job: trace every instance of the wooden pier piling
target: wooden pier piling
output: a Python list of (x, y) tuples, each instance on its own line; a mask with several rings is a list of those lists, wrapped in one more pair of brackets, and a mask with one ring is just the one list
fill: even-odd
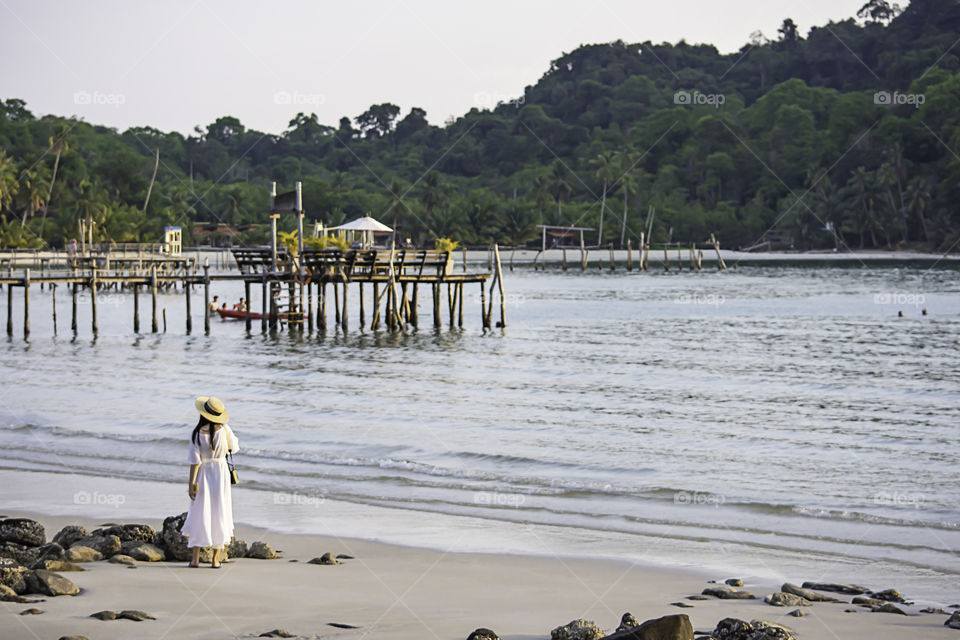
[(363, 285), (362, 281), (359, 285), (359, 323), (362, 329), (365, 325), (365, 306), (363, 290)]
[[(158, 333), (158, 321), (157, 288), (156, 265), (151, 265), (151, 288), (152, 310), (152, 316), (151, 329), (152, 333)], [(204, 311), (206, 312), (206, 307)]]
[(12, 293), (13, 285), (8, 283), (7, 290), (7, 321), (6, 325), (7, 335), (12, 337), (13, 333), (12, 306)]
[[(204, 270), (204, 327), (205, 335), (209, 335), (210, 331), (210, 292), (209, 261), (205, 259)], [(166, 332), (166, 328), (165, 326), (164, 332)]]
[(191, 297), (190, 286), (184, 286), (185, 299), (186, 315), (186, 333), (189, 335), (192, 331)]
[(23, 330), (25, 339), (29, 337), (30, 331), (29, 306), (30, 300), (30, 269), (28, 268), (24, 270), (23, 286), (24, 290), (24, 325)]
[(92, 333), (97, 336), (98, 330), (98, 319), (97, 290), (98, 286), (97, 275), (97, 268), (95, 264), (92, 268), (92, 275), (90, 280), (91, 296), (91, 323)]
[(633, 272), (633, 261), (631, 241), (627, 239), (626, 251), (627, 249), (627, 268), (628, 272)]
[(412, 289), (412, 298), (410, 308), (409, 318), (410, 322), (414, 328), (418, 328), (418, 283), (414, 281)]
[(139, 290), (140, 288), (138, 284), (133, 284), (133, 326), (135, 334), (140, 332), (139, 303)]
[(57, 321), (56, 298), (56, 294), (57, 284), (52, 282), (50, 287), (52, 299), (52, 316), (54, 336), (57, 334)]
[(75, 335), (77, 332), (77, 324), (78, 290), (79, 284), (75, 282), (71, 286), (72, 305), (71, 324), (71, 330)]
[(249, 280), (244, 280), (245, 319), (245, 330), (248, 334), (251, 330), (251, 307), (252, 303), (251, 298), (251, 284)]

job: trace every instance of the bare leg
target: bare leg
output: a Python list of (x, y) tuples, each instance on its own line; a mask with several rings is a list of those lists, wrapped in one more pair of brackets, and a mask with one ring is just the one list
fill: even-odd
[(215, 568), (220, 566), (220, 549), (214, 548), (213, 551), (212, 562), (212, 566)]
[(195, 567), (199, 566), (200, 547), (192, 547), (192, 558), (190, 564), (191, 567)]

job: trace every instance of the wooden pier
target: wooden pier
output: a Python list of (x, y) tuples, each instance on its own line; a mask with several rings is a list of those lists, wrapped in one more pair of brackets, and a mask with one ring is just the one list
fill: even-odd
[[(54, 332), (57, 326), (56, 292), (62, 285), (71, 295), (71, 331), (76, 332), (79, 325), (77, 295), (83, 290), (90, 291), (91, 329), (95, 335), (99, 331), (97, 293), (106, 290), (129, 291), (133, 299), (133, 332), (140, 332), (140, 294), (151, 295), (151, 332), (159, 333), (161, 324), (166, 331), (166, 312), (159, 313), (158, 292), (182, 290), (186, 312), (186, 333), (192, 332), (192, 292), (195, 287), (203, 287), (204, 333), (210, 333), (210, 286), (217, 282), (242, 282), (247, 309), (241, 316), (249, 332), (256, 318), (263, 333), (286, 327), (291, 331), (327, 331), (329, 311), (333, 314), (333, 325), (345, 331), (352, 326), (399, 331), (420, 326), (419, 304), (422, 285), (431, 287), (433, 327), (443, 326), (443, 305), (447, 307), (449, 326), (464, 327), (464, 290), (469, 284), (480, 287), (482, 328), (492, 328), (495, 296), (499, 296), (499, 318), (496, 327), (506, 326), (502, 271), (497, 246), (493, 247), (496, 269), (488, 273), (454, 272), (452, 253), (424, 249), (308, 250), (292, 256), (283, 247), (232, 250), (239, 273), (211, 274), (208, 262), (200, 268), (193, 259), (181, 258), (163, 260), (111, 262), (109, 269), (100, 268), (104, 263), (92, 258), (80, 261), (75, 268), (61, 269), (46, 268), (39, 275), (28, 267), (17, 273), (10, 267), (0, 275), (0, 286), (7, 289), (6, 333), (14, 335), (13, 289), (23, 290), (23, 337), (30, 336), (30, 296), (33, 285), (51, 287)], [(351, 323), (352, 313), (347, 304), (350, 286), (356, 286), (360, 297), (356, 323)], [(262, 303), (259, 312), (249, 307), (251, 289), (260, 286)], [(370, 285), (371, 296), (366, 299), (364, 285)]]

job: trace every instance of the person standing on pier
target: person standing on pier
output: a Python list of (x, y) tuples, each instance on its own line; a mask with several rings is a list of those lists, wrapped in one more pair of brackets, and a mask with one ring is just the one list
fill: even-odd
[(188, 539), (188, 546), (192, 551), (191, 568), (198, 568), (201, 548), (213, 547), (212, 568), (221, 568), (220, 552), (233, 536), (234, 526), (232, 509), (231, 474), (226, 459), (227, 454), (238, 450), (238, 440), (227, 423), (228, 413), (220, 400), (214, 397), (200, 397), (195, 400), (195, 407), (201, 416), (191, 436), (188, 460), (190, 464), (188, 490), (191, 503), (181, 531)]

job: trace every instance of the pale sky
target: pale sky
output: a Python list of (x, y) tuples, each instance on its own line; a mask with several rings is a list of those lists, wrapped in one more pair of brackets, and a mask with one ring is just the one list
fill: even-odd
[(414, 105), (425, 109), (432, 124), (522, 94), (524, 86), (535, 84), (554, 59), (582, 44), (627, 41), (711, 43), (725, 53), (738, 50), (757, 29), (772, 40), (784, 18), (791, 16), (804, 36), (811, 27), (853, 16), (866, 0), (672, 0), (655, 2), (632, 0), (489, 0), (469, 3), (435, 0), (368, 0), (363, 2), (210, 0), (149, 2), (88, 0), (0, 0), (0, 98), (22, 98), (35, 114), (76, 115), (89, 122), (123, 129), (144, 125), (187, 133), (224, 115), (237, 116), (247, 127), (280, 134), (297, 111), (316, 112), (321, 122), (335, 126), (341, 116), (356, 117), (374, 103), (393, 102), (405, 113)]

